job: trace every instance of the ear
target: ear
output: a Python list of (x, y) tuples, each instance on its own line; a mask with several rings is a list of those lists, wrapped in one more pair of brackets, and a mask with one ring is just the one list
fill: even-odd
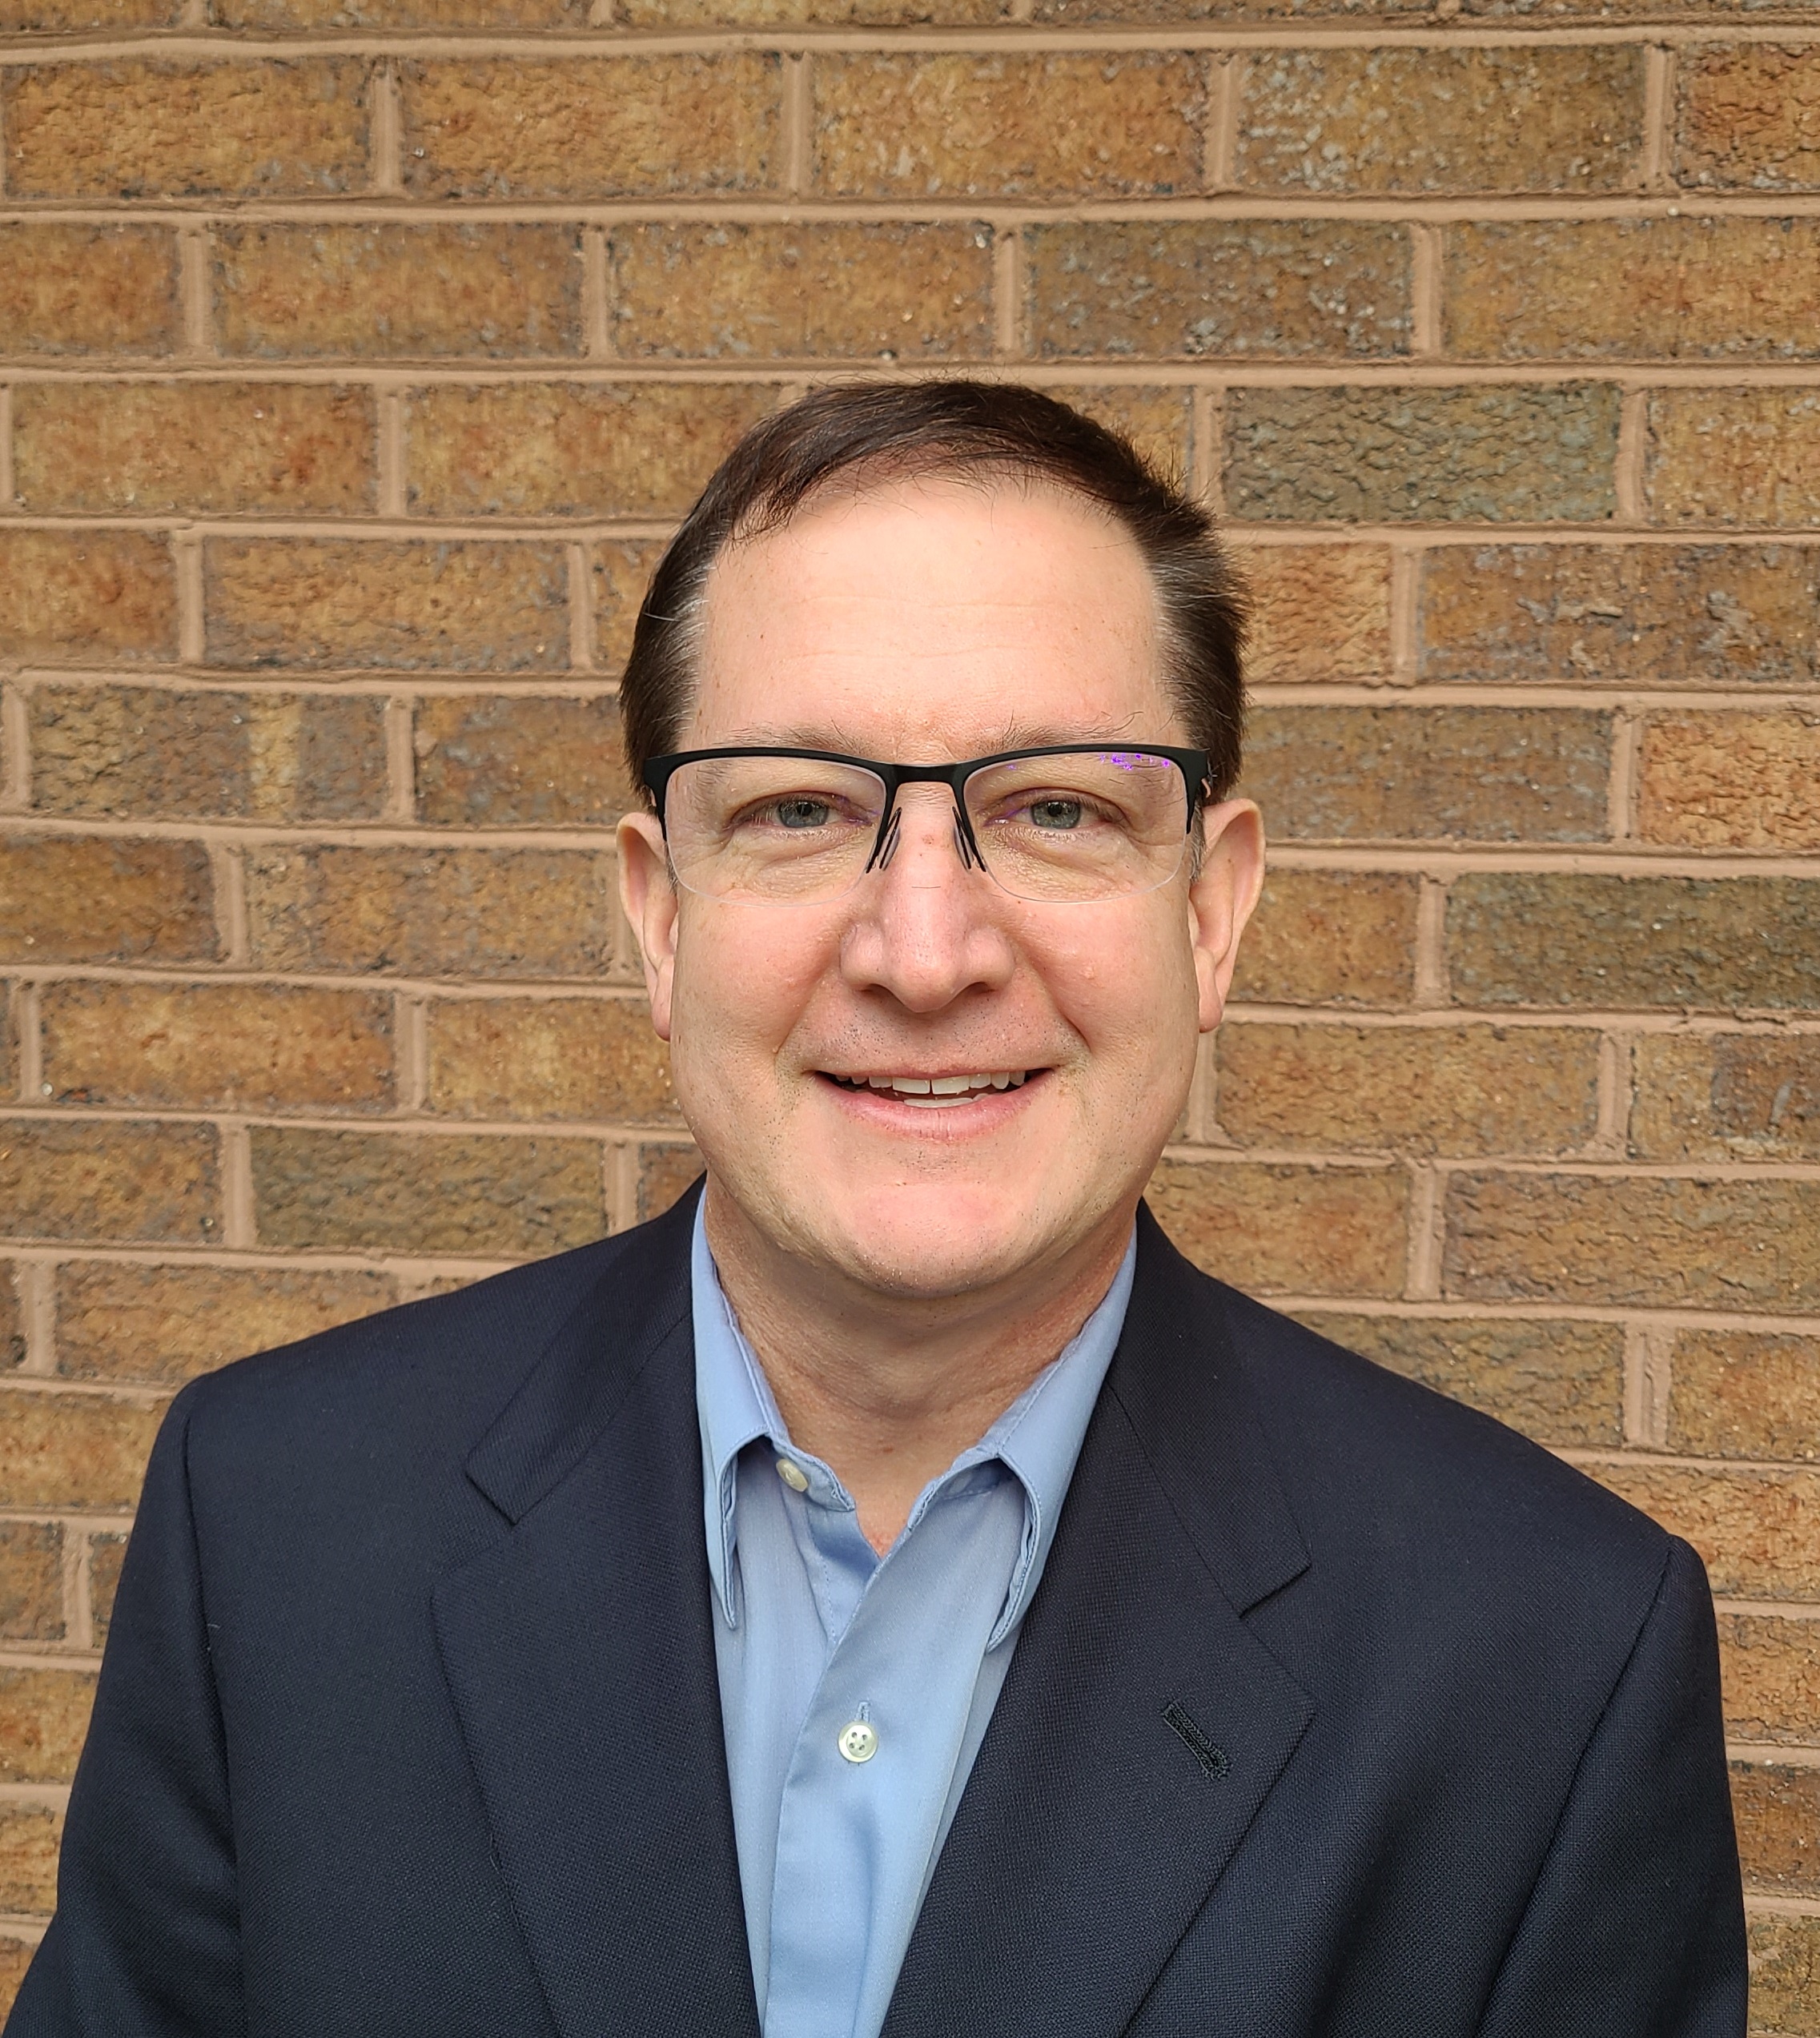
[(639, 943), (653, 1027), (666, 1043), (671, 1037), (673, 971), (677, 929), (678, 902), (661, 828), (654, 814), (639, 810), (623, 816), (616, 829), (620, 895), (625, 915)]
[(1207, 809), (1201, 818), (1204, 849), (1201, 868), (1189, 886), (1190, 921), (1199, 990), (1199, 1025), (1203, 1033), (1212, 1031), (1222, 1017), (1235, 965), (1239, 939), (1261, 893), (1265, 865), (1264, 832), (1260, 810), (1250, 799), (1232, 799)]

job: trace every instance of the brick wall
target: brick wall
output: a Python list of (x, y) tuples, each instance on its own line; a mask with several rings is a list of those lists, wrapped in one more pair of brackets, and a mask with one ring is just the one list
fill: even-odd
[(656, 544), (744, 424), (830, 371), (1002, 364), (1126, 425), (1225, 510), (1264, 601), (1250, 777), (1277, 844), (1264, 915), (1155, 1200), (1190, 1251), (1343, 1338), (1519, 1425), (1695, 1541), (1718, 1589), (1763, 2029), (1820, 2034), (1820, 27), (1768, 0), (0, 0), (0, 1969), (12, 1973), (50, 1905), (55, 1836), (144, 1453), (173, 1385), (239, 1353), (630, 1223), (670, 1200), (693, 1170), (611, 895), (617, 660)]

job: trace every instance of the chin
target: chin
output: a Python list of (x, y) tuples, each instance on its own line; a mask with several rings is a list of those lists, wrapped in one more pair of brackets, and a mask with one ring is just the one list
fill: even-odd
[(896, 1184), (852, 1196), (817, 1212), (808, 1229), (821, 1256), (870, 1288), (890, 1294), (936, 1299), (990, 1286), (1046, 1256), (1049, 1248), (1070, 1243), (1083, 1228), (1063, 1213), (1008, 1204), (1003, 1191), (946, 1184), (925, 1187)]

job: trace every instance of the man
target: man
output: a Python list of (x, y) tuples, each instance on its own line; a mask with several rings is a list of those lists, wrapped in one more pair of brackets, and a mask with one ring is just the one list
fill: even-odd
[(1031, 391), (938, 383), (830, 389), (758, 426), (712, 482), (657, 573), (622, 693), (630, 759), (651, 800), (621, 828), (621, 883), (706, 1187), (641, 1230), (206, 1378), (174, 1405), (147, 1480), (69, 1821), (58, 1911), (8, 2030), (50, 2034), (749, 2034), (805, 2038), (996, 2034), (1716, 2038), (1744, 2029), (1742, 1927), (1705, 1579), (1688, 1548), (1510, 1432), (1334, 1348), (1187, 1266), (1139, 1201), (1226, 994), (1262, 868), (1257, 812), (1228, 794), (1239, 764), (1238, 605), (1206, 519), (1109, 435)]

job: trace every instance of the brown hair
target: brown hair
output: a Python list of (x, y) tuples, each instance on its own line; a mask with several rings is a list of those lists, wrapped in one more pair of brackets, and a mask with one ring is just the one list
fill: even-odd
[(1239, 774), (1243, 707), (1241, 657), (1246, 625), (1243, 592), (1207, 512), (1148, 465), (1127, 439), (1044, 393), (1023, 385), (944, 378), (912, 383), (852, 381), (818, 389), (749, 428), (716, 472), (665, 550), (641, 605), (621, 690), (624, 737), (632, 781), (642, 790), (645, 762), (676, 749), (689, 702), (702, 596), (713, 563), (728, 542), (777, 530), (837, 477), (1010, 475), (1073, 492), (1096, 504), (1131, 535), (1148, 565), (1162, 610), (1169, 685), (1195, 746), (1209, 754), (1211, 797), (1223, 798)]

